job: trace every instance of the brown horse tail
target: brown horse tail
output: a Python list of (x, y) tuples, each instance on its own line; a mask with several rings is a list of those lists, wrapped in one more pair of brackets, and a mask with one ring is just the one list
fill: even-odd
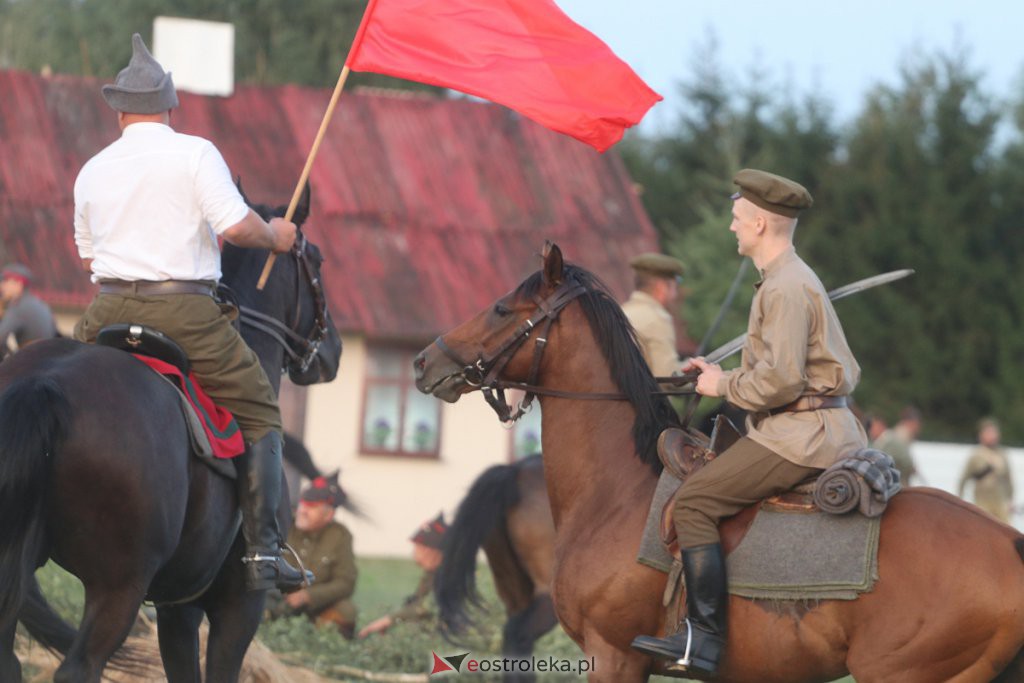
[(461, 634), (474, 623), (469, 606), (482, 608), (482, 601), (476, 585), (477, 554), (482, 545), (503, 542), (508, 546), (506, 527), (506, 513), (520, 501), (517, 479), (519, 469), (528, 459), (509, 465), (498, 465), (485, 470), (476, 480), (459, 506), (456, 516), (445, 536), (442, 562), (435, 576), (435, 594), (442, 630), (445, 636)]
[(4, 588), (0, 593), (0, 632), (14, 621), (31, 584), (34, 571), (46, 558), (45, 510), (48, 502), (48, 483), (51, 465), (68, 430), (72, 414), (71, 406), (60, 386), (50, 377), (29, 376), (16, 379), (0, 395), (0, 521), (0, 583)]

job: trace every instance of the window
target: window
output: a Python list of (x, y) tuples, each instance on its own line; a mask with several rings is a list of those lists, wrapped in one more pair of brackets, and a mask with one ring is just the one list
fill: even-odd
[(417, 351), (407, 349), (370, 346), (368, 350), (361, 443), (361, 451), (368, 454), (393, 455), (434, 458), (438, 457), (440, 438), (440, 402), (432, 396), (423, 394), (415, 387), (412, 361)]
[[(539, 400), (535, 397), (530, 410), (517, 421), (511, 430), (512, 443), (511, 450), (511, 460), (516, 461), (537, 453), (541, 453), (541, 409)], [(523, 397), (523, 393), (519, 391), (509, 392), (508, 400), (513, 409), (520, 403)]]

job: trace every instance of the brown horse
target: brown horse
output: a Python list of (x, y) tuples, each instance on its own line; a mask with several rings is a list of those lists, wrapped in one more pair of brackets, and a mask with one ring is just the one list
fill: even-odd
[[(634, 560), (658, 470), (653, 438), (671, 419), (667, 402), (650, 396), (655, 387), (619, 307), (595, 277), (579, 267), (564, 264), (559, 249), (553, 246), (545, 255), (542, 269), (480, 314), (440, 338), (414, 361), (418, 388), (451, 402), (482, 384), (510, 381), (537, 385), (542, 405), (545, 474), (556, 530), (553, 596), (561, 626), (597, 664), (590, 681), (639, 682), (658, 670), (654, 661), (628, 647), (636, 635), (666, 632), (660, 601), (667, 576)], [(892, 680), (904, 683), (1024, 681), (1024, 535), (942, 491), (920, 488), (899, 493), (891, 502), (882, 522), (878, 561), (880, 577), (872, 591), (853, 601), (823, 601), (812, 605), (762, 602), (735, 597), (730, 598), (728, 644), (718, 680), (763, 683), (825, 682), (850, 673), (861, 683)], [(624, 394), (624, 400), (581, 400), (576, 394)], [(540, 323), (545, 344), (531, 331)]]
[[(455, 639), (473, 622), (468, 605), (481, 606), (475, 580), (478, 551), (483, 548), (493, 576), (496, 590), (508, 616), (503, 632), (502, 655), (515, 658), (527, 658), (532, 652), (535, 641), (553, 628), (557, 623), (551, 596), (554, 539), (555, 533), (548, 500), (540, 454), (535, 454), (514, 463), (490, 467), (477, 478), (460, 504), (454, 520), (445, 537), (442, 561), (435, 577), (435, 594), (441, 623), (447, 638)], [(505, 681), (523, 683), (534, 680), (533, 674), (512, 673), (504, 676)]]

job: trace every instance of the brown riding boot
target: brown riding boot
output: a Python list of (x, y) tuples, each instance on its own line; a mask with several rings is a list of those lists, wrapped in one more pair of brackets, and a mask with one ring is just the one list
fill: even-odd
[(271, 432), (253, 444), (248, 445), (246, 452), (236, 459), (238, 478), (236, 483), (242, 516), (242, 529), (247, 551), (243, 559), (246, 566), (246, 582), (248, 590), (265, 590), (276, 587), (283, 593), (292, 592), (312, 583), (314, 578), (311, 572), (302, 572), (286, 562), (281, 555), (281, 535), (278, 527), (277, 514), (281, 493), (282, 464), (282, 439), (279, 433)]

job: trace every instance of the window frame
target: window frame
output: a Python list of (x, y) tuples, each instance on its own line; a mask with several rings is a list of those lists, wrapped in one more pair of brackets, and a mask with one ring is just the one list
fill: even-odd
[[(409, 388), (416, 391), (415, 378), (411, 371), (407, 374), (403, 372), (396, 378), (374, 376), (369, 372), (373, 366), (372, 356), (375, 352), (394, 353), (402, 354), (401, 366), (412, 368), (412, 363), (418, 352), (418, 348), (398, 344), (366, 343), (366, 359), (363, 375), (363, 385), (361, 415), (359, 426), (359, 454), (375, 457), (394, 457), (424, 460), (440, 460), (443, 412), (439, 401), (435, 400), (436, 408), (436, 434), (433, 450), (411, 451), (403, 449), (405, 438), (404, 432), (407, 409), (407, 396)], [(398, 389), (399, 398), (397, 426), (398, 430), (396, 450), (375, 446), (367, 442), (365, 438), (367, 434), (366, 424), (369, 408), (369, 397), (373, 387), (394, 387)]]

